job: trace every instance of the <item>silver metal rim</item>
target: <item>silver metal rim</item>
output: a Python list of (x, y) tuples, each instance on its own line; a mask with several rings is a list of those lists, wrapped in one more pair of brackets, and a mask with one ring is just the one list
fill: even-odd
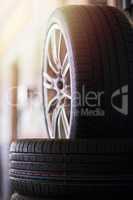
[(72, 89), (71, 72), (71, 68), (68, 51), (67, 41), (65, 35), (61, 29), (58, 24), (53, 24), (49, 30), (47, 35), (45, 47), (44, 61), (43, 74), (43, 95), (45, 115), (48, 132), (48, 137), (52, 139), (56, 138), (65, 139), (69, 139), (70, 137), (70, 133), (72, 113), (72, 97), (71, 93)]

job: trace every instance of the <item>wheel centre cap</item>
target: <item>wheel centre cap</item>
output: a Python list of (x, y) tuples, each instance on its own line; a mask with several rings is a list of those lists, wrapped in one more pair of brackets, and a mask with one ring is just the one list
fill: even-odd
[(57, 81), (57, 88), (60, 90), (64, 89), (63, 88), (63, 79), (62, 81), (61, 79)]

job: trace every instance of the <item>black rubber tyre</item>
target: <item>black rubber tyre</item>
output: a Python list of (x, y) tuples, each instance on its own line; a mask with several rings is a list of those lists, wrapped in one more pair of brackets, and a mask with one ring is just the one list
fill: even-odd
[[(16, 193), (14, 194), (13, 194), (10, 200), (44, 200), (44, 199), (36, 197), (35, 198), (33, 197), (24, 196)], [(45, 200), (52, 200), (54, 200), (49, 198), (47, 199), (45, 198)]]
[[(62, 200), (59, 198), (55, 199), (57, 198), (44, 198), (32, 197), (24, 196), (17, 193), (14, 193), (11, 198), (10, 200)], [(65, 198), (62, 199), (65, 200)], [(67, 198), (67, 200), (68, 200), (68, 199)]]
[[(55, 198), (57, 197), (51, 198), (47, 197), (46, 199), (46, 197), (44, 198), (34, 197), (24, 196), (17, 193), (16, 193), (14, 194), (13, 194), (10, 200), (62, 200), (62, 196), (61, 198), (59, 197)], [(63, 200), (72, 200), (70, 197), (68, 198), (63, 197)]]
[[(105, 138), (132, 137), (132, 132), (129, 128), (132, 130), (132, 123), (133, 107), (131, 103), (133, 100), (133, 44), (133, 30), (130, 23), (122, 12), (113, 7), (101, 6), (68, 6), (56, 10), (49, 20), (47, 35), (48, 35), (49, 31), (53, 24), (57, 24), (62, 29), (65, 36), (68, 49), (68, 57), (71, 68), (71, 82), (72, 86), (71, 91), (72, 95), (72, 99), (75, 99), (77, 92), (81, 94), (82, 100), (82, 105), (79, 106), (77, 101), (72, 101), (72, 114), (70, 132), (69, 138), (79, 137), (77, 138), (98, 138), (103, 137)], [(44, 99), (44, 110), (47, 128), (49, 133), (49, 126), (47, 122), (47, 117), (45, 103)], [(85, 99), (85, 94), (87, 96), (88, 92), (96, 92), (88, 94), (89, 103), (83, 102)], [(129, 106), (127, 96), (128, 90), (128, 84), (129, 86)], [(44, 88), (43, 86), (43, 99), (44, 97)], [(45, 68), (43, 64), (43, 73)], [(112, 106), (111, 103), (111, 97), (112, 99)], [(44, 60), (45, 58), (45, 52), (44, 54)]]
[(12, 192), (17, 192), (21, 194), (35, 196), (68, 196), (80, 194), (83, 192), (87, 195), (89, 192), (100, 191), (130, 191), (133, 186), (133, 172), (132, 174), (133, 165), (131, 161), (132, 157), (133, 149), (133, 141), (123, 140), (88, 140), (81, 140), (77, 141), (61, 140), (56, 141), (52, 140), (21, 140), (16, 143), (12, 143), (10, 150), (10, 179), (12, 187)]
[[(73, 200), (75, 198), (82, 198), (83, 196), (83, 194), (77, 196), (75, 195), (72, 197), (52, 197), (54, 198), (47, 197), (41, 198), (37, 197), (33, 197), (25, 196), (15, 193), (16, 194), (13, 194), (10, 200)], [(103, 193), (93, 193), (93, 199), (97, 199), (99, 197), (103, 197), (101, 198), (106, 200), (108, 198), (110, 200), (122, 197), (123, 199), (123, 197), (127, 197), (127, 193), (120, 192), (116, 193), (111, 193), (111, 194), (104, 192), (105, 193), (101, 192)], [(86, 198), (89, 198), (90, 196), (91, 195), (90, 193), (88, 197), (87, 195)], [(129, 194), (132, 195), (132, 193)]]

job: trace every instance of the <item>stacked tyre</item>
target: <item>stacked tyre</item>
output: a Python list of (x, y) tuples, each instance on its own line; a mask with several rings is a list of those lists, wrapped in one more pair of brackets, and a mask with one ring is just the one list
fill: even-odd
[[(11, 200), (36, 199), (47, 197), (70, 197), (77, 195), (87, 195), (99, 193), (107, 191), (112, 193), (117, 192), (127, 192), (132, 191), (133, 183), (133, 176), (132, 155), (133, 151), (132, 128), (132, 118), (133, 108), (132, 104), (133, 96), (132, 92), (133, 66), (133, 31), (129, 22), (121, 11), (111, 7), (85, 6), (68, 6), (56, 10), (49, 20), (45, 43), (42, 76), (42, 88), (45, 122), (49, 139), (32, 139), (20, 140), (11, 144), (10, 153), (10, 179), (12, 187), (12, 191), (20, 194), (14, 194)], [(77, 99), (77, 93), (81, 99)]]
[(132, 153), (129, 158), (129, 152), (133, 152), (132, 141), (120, 140), (91, 140), (89, 141), (85, 140), (67, 141), (63, 140), (59, 141), (49, 140), (22, 140), (11, 145), (10, 154), (10, 178), (12, 186), (14, 191), (19, 192), (20, 194), (39, 197), (53, 197), (79, 195), (85, 193), (85, 194), (90, 193), (95, 191), (99, 192), (104, 191), (128, 191), (131, 187), (132, 179), (131, 175), (133, 166), (129, 161), (132, 157)]

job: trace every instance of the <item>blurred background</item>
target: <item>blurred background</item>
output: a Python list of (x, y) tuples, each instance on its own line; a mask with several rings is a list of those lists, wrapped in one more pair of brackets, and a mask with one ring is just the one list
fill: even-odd
[[(41, 88), (41, 70), (42, 52), (47, 21), (52, 11), (59, 7), (71, 4), (108, 4), (113, 6), (122, 7), (129, 1), (115, 0), (47, 0), (49, 1), (41, 0), (0, 0), (0, 183), (0, 200), (7, 200), (9, 192), (8, 181), (8, 147), (10, 142), (20, 138), (46, 138), (47, 134), (45, 128), (42, 105)], [(2, 176), (2, 174), (6, 174), (6, 176)]]

